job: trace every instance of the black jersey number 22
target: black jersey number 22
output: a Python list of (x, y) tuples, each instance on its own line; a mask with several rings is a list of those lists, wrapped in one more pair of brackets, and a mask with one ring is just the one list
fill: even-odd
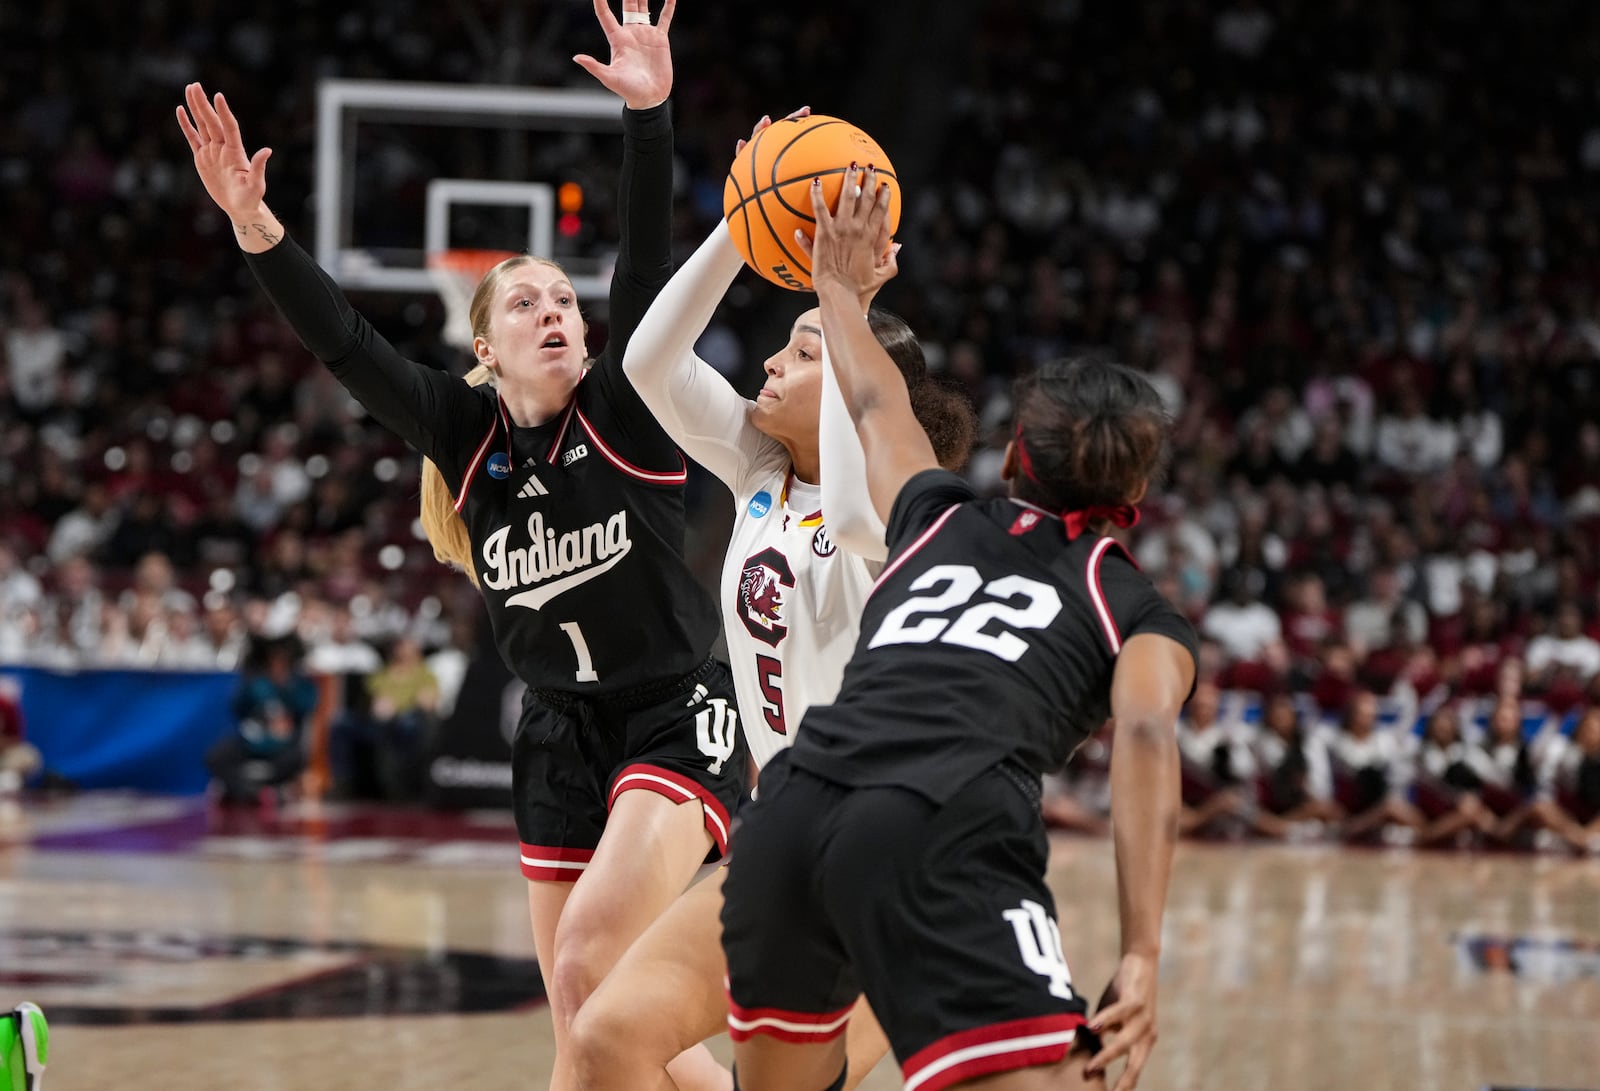
[[(869, 649), (894, 644), (926, 644), (934, 641), (983, 651), (1014, 663), (1030, 649), (1027, 641), (1015, 634), (1017, 630), (1045, 629), (1063, 609), (1058, 591), (1052, 586), (1014, 574), (985, 583), (981, 574), (969, 565), (935, 565), (911, 583), (910, 591), (933, 593), (913, 596), (889, 613), (869, 643)], [(981, 590), (988, 600), (968, 606)], [(930, 615), (912, 623), (913, 616)], [(997, 623), (999, 631), (987, 631)]]

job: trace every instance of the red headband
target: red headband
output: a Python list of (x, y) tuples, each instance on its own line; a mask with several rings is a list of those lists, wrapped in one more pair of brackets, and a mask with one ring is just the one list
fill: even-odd
[[(1104, 520), (1121, 529), (1127, 529), (1137, 525), (1140, 520), (1140, 510), (1133, 504), (1111, 505), (1098, 505), (1078, 510), (1067, 510), (1059, 513), (1064, 525), (1068, 541), (1074, 540), (1083, 534), (1093, 523)], [(1020, 421), (1016, 425), (1014, 441), (1022, 474), (1034, 484), (1043, 487), (1035, 473), (1023, 436)]]

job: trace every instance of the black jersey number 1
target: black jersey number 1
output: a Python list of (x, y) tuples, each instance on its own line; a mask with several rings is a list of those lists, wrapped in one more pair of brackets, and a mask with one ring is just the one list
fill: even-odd
[[(1013, 631), (1045, 629), (1063, 609), (1058, 591), (1052, 586), (1014, 574), (985, 583), (982, 575), (970, 565), (935, 565), (911, 583), (910, 591), (937, 591), (932, 594), (913, 596), (889, 613), (868, 645), (869, 649), (892, 644), (926, 644), (934, 641), (980, 650), (1014, 663), (1026, 653), (1030, 645)], [(947, 615), (971, 602), (980, 589), (992, 599), (963, 609), (953, 621)], [(1000, 632), (987, 632), (986, 628), (997, 621), (1001, 624)], [(931, 615), (913, 624), (909, 620), (915, 615)]]

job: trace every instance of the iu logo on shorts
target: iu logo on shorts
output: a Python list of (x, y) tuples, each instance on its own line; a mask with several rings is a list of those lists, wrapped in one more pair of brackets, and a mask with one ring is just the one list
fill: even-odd
[[(705, 756), (712, 759), (707, 771), (715, 775), (719, 775), (726, 761), (732, 757), (737, 747), (737, 713), (723, 697), (709, 699), (698, 712), (695, 720), (697, 746)], [(708, 692), (703, 685), (698, 685), (687, 703), (691, 706), (706, 698)]]
[(1063, 999), (1073, 999), (1070, 974), (1061, 945), (1059, 927), (1039, 903), (1024, 898), (1019, 909), (1005, 910), (1002, 915), (1013, 927), (1024, 963), (1027, 969), (1047, 979), (1050, 994)]

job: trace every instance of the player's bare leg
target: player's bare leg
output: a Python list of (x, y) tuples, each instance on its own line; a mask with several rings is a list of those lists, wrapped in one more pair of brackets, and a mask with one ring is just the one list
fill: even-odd
[[(584, 1005), (572, 1025), (571, 1046), (580, 1086), (586, 1091), (672, 1091), (682, 1085), (667, 1074), (670, 1060), (726, 1028), (725, 963), (722, 953), (720, 915), (725, 869), (721, 869), (680, 896), (636, 941)], [(732, 1076), (718, 1065), (722, 1089), (732, 1088)]]
[[(568, 896), (555, 929), (552, 963), (545, 980), (555, 1022), (556, 1056), (551, 1091), (575, 1091), (579, 1087), (570, 1055), (569, 1037), (573, 1021), (582, 1006), (633, 941), (682, 893), (713, 844), (705, 826), (701, 802), (679, 803), (647, 790), (632, 790), (618, 796), (594, 856)], [(710, 1067), (719, 1069), (706, 1053), (704, 1060), (692, 1057), (684, 1062), (688, 1069), (678, 1087), (698, 1091), (716, 1086), (694, 1083), (696, 1072), (703, 1077)]]
[[(666, 1063), (727, 1028), (727, 1006), (724, 983), (727, 965), (722, 953), (720, 917), (725, 870), (719, 870), (681, 896), (639, 938), (583, 1006), (572, 1026), (571, 1046), (580, 1086), (586, 1091), (673, 1091), (684, 1086), (681, 1065)], [(853, 1091), (888, 1051), (887, 1040), (863, 998), (852, 1012), (846, 1039), (851, 1071), (845, 1091)], [(732, 1088), (732, 1075), (717, 1065), (722, 1088)]]
[(889, 1043), (878, 1020), (863, 995), (851, 1011), (845, 1037), (846, 1051), (849, 1063), (845, 1091), (852, 1091), (860, 1085), (889, 1051)]
[(845, 1066), (847, 1053), (843, 1037), (816, 1044), (796, 1044), (779, 1041), (766, 1035), (758, 1035), (735, 1045), (735, 1067), (740, 1091), (827, 1091), (835, 1087)]

